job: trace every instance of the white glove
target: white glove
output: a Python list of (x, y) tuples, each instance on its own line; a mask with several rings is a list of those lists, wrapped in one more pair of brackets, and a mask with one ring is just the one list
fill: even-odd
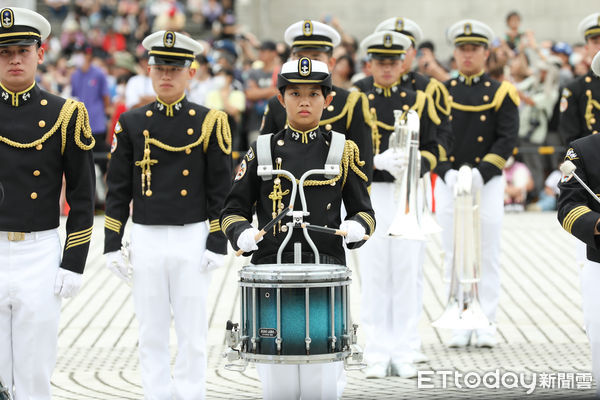
[(339, 230), (347, 232), (347, 234), (344, 239), (346, 244), (362, 241), (365, 235), (366, 235), (366, 231), (364, 227), (359, 223), (355, 221), (351, 220), (346, 220), (341, 223)]
[(258, 249), (257, 243), (261, 241), (262, 237), (258, 241), (255, 241), (255, 237), (260, 231), (254, 227), (250, 227), (243, 231), (238, 238), (237, 243), (238, 248), (244, 251), (245, 253), (253, 251)]
[(402, 171), (407, 165), (407, 161), (404, 152), (398, 151), (395, 149), (388, 149), (382, 153), (375, 155), (373, 159), (375, 168), (379, 170), (385, 170), (392, 174), (395, 177), (399, 176)]
[(63, 298), (69, 298), (77, 294), (81, 288), (82, 282), (82, 274), (73, 272), (62, 268), (59, 268), (56, 276), (54, 288), (55, 295), (59, 295)]
[(472, 192), (474, 193), (478, 191), (484, 186), (484, 182), (479, 170), (477, 168), (473, 168), (472, 171)]
[(112, 252), (106, 253), (106, 267), (115, 275), (129, 285), (131, 285), (132, 279), (132, 269), (127, 261), (124, 257), (122, 251), (114, 251)]
[(224, 255), (215, 253), (209, 250), (205, 250), (202, 257), (201, 261), (200, 270), (202, 272), (207, 272), (218, 268), (222, 266), (224, 259)]
[(449, 169), (446, 173), (443, 179), (447, 187), (452, 191), (457, 181), (458, 175), (458, 171), (454, 169)]

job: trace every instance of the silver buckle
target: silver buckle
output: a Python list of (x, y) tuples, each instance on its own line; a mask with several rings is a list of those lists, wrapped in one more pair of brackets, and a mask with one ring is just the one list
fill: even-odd
[(25, 233), (23, 232), (8, 232), (8, 240), (11, 241), (23, 241), (25, 238)]

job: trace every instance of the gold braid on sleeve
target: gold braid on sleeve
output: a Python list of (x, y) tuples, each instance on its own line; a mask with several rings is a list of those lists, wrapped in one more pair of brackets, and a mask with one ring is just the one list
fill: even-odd
[[(34, 141), (27, 143), (23, 143), (12, 140), (0, 135), (0, 142), (4, 143), (12, 147), (24, 149), (33, 148), (44, 143), (60, 128), (61, 130), (61, 154), (64, 154), (64, 150), (66, 145), (67, 133), (68, 126), (74, 112), (78, 109), (78, 114), (75, 127), (74, 139), (77, 145), (83, 150), (89, 150), (94, 147), (95, 141), (92, 135), (87, 111), (83, 103), (75, 101), (71, 99), (67, 99), (62, 107), (58, 117), (53, 126), (40, 138)], [(81, 136), (82, 130), (84, 137), (90, 139), (90, 145), (85, 145), (81, 140)]]

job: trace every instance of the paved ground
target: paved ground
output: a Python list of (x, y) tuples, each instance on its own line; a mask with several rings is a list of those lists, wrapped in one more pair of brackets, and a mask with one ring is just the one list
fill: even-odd
[[(349, 371), (345, 399), (371, 398), (408, 399), (433, 397), (442, 398), (587, 398), (593, 395), (595, 385), (591, 384), (589, 349), (584, 331), (579, 288), (578, 266), (574, 262), (574, 239), (562, 230), (553, 213), (507, 214), (503, 228), (502, 289), (498, 322), (500, 345), (492, 350), (475, 349), (457, 350), (445, 348), (449, 333), (431, 328), (430, 321), (440, 315), (444, 305), (440, 263), (439, 237), (429, 240), (425, 270), (424, 314), (420, 326), (424, 352), (430, 357), (430, 362), (419, 365), (424, 377), (434, 379), (421, 382), (434, 387), (418, 387), (416, 379), (389, 378), (382, 380), (367, 380), (361, 371)], [(142, 399), (137, 353), (137, 325), (134, 317), (130, 289), (105, 270), (102, 256), (103, 220), (97, 216), (83, 290), (75, 299), (64, 302), (59, 337), (59, 358), (53, 378), (54, 398), (62, 400), (103, 399)], [(210, 304), (208, 396), (213, 399), (260, 399), (260, 385), (254, 367), (249, 367), (244, 374), (225, 370), (221, 354), (224, 349), (224, 326), (227, 319), (238, 321), (237, 272), (245, 260), (230, 257), (226, 267), (215, 272), (210, 290)], [(360, 322), (359, 296), (360, 284), (360, 270), (353, 267), (352, 310), (354, 318)], [(444, 388), (442, 376), (445, 370), (469, 375), (467, 382), (457, 375), (450, 375)], [(487, 387), (483, 383), (477, 384), (477, 377), (487, 373)], [(175, 350), (175, 340), (172, 334), (171, 348)], [(524, 383), (534, 391), (528, 395)], [(498, 380), (501, 388), (492, 388)], [(462, 388), (456, 386), (455, 377)]]

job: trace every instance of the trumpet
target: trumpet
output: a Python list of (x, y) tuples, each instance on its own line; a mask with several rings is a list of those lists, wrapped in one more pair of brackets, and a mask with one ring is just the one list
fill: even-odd
[(421, 227), (417, 202), (417, 196), (419, 185), (420, 168), (419, 135), (420, 124), (417, 112), (413, 110), (406, 111), (394, 110), (395, 123), (394, 132), (390, 135), (389, 148), (398, 151), (403, 152), (407, 161), (407, 167), (402, 170), (400, 176), (396, 176), (396, 195), (399, 199), (398, 207), (393, 220), (387, 232), (388, 236), (397, 236), (404, 239), (419, 240), (425, 240), (425, 235)]
[(478, 283), (480, 279), (481, 258), (479, 204), (479, 193), (474, 194), (472, 190), (472, 169), (466, 165), (459, 168), (454, 197), (454, 238), (453, 261), (450, 283), (450, 290), (447, 305), (442, 315), (431, 325), (437, 328), (458, 329), (468, 330), (489, 327), (489, 322), (481, 308), (478, 296)]

